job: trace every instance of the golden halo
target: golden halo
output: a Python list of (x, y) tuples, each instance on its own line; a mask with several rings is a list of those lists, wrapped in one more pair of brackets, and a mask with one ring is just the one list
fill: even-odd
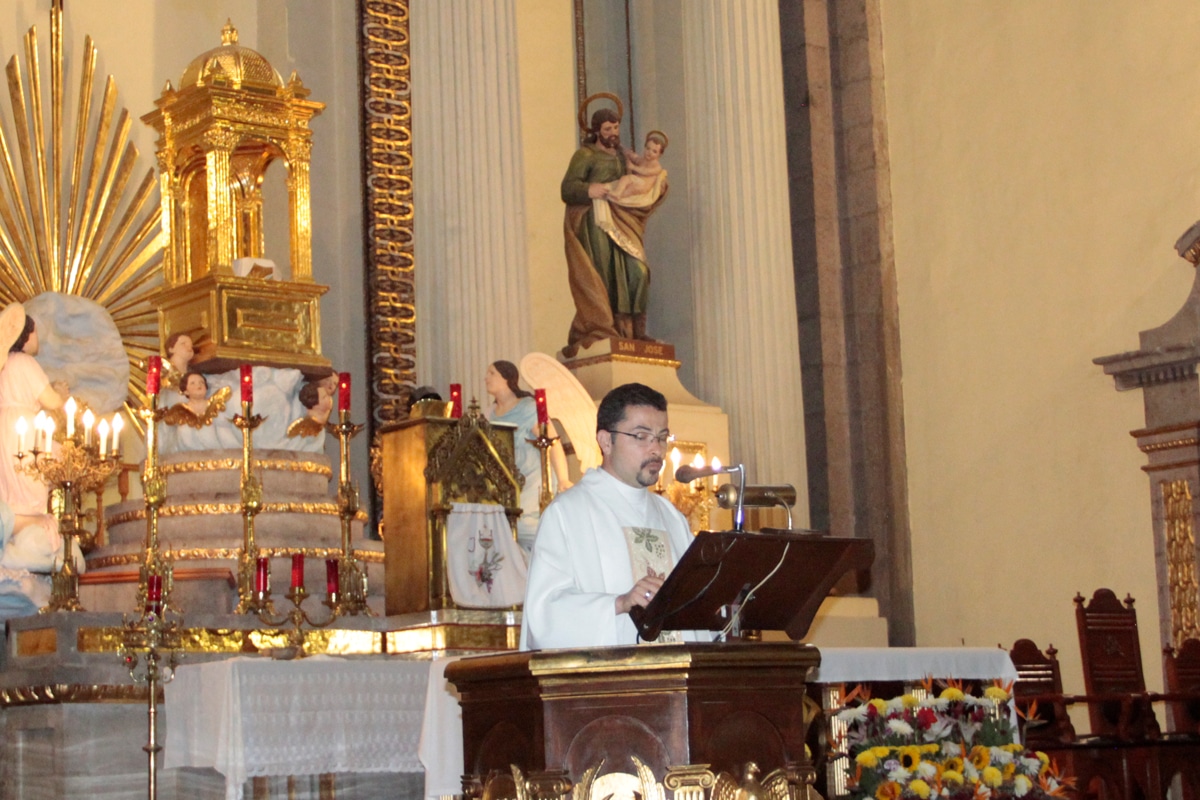
[(616, 106), (617, 116), (623, 119), (623, 105), (619, 98), (615, 94), (607, 92), (601, 92), (592, 95), (586, 98), (579, 107), (578, 118), (580, 129), (585, 133), (590, 133), (587, 121), (587, 111), (590, 104), (593, 100), (602, 99), (607, 99), (612, 101)]
[(661, 139), (663, 152), (665, 152), (669, 145), (669, 140), (667, 136), (664, 132), (657, 130), (650, 130), (644, 138), (644, 141), (648, 141), (654, 138)]

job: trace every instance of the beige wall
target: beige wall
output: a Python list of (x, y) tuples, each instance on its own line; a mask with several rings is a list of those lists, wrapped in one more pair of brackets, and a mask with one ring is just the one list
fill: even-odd
[(1194, 275), (1190, 265), (1176, 257), (1171, 244), (1200, 214), (1200, 108), (1194, 101), (1198, 72), (1188, 31), (1200, 30), (1200, 6), (1190, 2), (1122, 3), (1010, 3), (915, 0), (887, 0), (882, 5), (896, 256), (899, 286), (918, 644), (995, 646), (1025, 636), (1060, 648), (1067, 688), (1082, 688), (1071, 597), (1105, 586), (1137, 598), (1148, 681), (1162, 685), (1150, 505), (1143, 459), (1127, 432), (1143, 424), (1140, 392), (1118, 394), (1092, 358), (1137, 348), (1137, 331), (1164, 323), (1184, 301)]

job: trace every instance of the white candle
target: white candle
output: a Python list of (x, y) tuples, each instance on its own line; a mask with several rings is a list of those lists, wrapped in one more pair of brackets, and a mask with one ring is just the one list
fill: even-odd
[(114, 458), (118, 458), (120, 451), (120, 436), (124, 426), (123, 419), (119, 413), (114, 416), (112, 424), (112, 453)]
[(22, 416), (18, 418), (15, 428), (18, 439), (18, 451), (24, 454), (28, 449), (28, 438), (29, 424), (25, 418)]
[(72, 397), (68, 397), (64, 405), (65, 420), (66, 428), (66, 434), (67, 438), (73, 437), (75, 430), (75, 416), (77, 409), (76, 400)]
[[(706, 466), (702, 454), (698, 452), (695, 456), (691, 464), (692, 467), (702, 469)], [(701, 487), (702, 477), (690, 482), (690, 489), (694, 492), (698, 491)]]
[(45, 451), (50, 452), (52, 448), (53, 438), (56, 428), (56, 424), (52, 418), (46, 417), (44, 422), (45, 438)]
[(681, 453), (677, 447), (673, 447), (670, 455), (670, 459), (672, 463), (672, 469), (669, 478), (673, 481), (681, 460)]
[(107, 450), (109, 431), (109, 425), (107, 420), (101, 419), (97, 427), (99, 442), (99, 456), (102, 460), (106, 456)]
[(87, 408), (82, 415), (82, 423), (84, 430), (84, 445), (89, 447), (91, 443), (92, 429), (95, 423), (95, 416), (91, 410)]
[(32, 448), (36, 450), (40, 449), (44, 438), (44, 431), (46, 416), (44, 411), (40, 411), (34, 416), (33, 427), (33, 437)]
[[(722, 465), (718, 457), (713, 457), (711, 461), (711, 467), (715, 470), (721, 470)], [(714, 491), (718, 488), (719, 478), (719, 474), (714, 474), (712, 477), (712, 487)]]

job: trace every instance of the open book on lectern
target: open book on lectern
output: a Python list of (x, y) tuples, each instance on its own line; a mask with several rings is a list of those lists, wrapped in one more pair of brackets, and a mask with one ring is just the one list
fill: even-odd
[(663, 630), (723, 630), (728, 624), (731, 605), (740, 608), (740, 626), (745, 629), (786, 631), (791, 638), (800, 639), (806, 634), (819, 607), (836, 582), (848, 571), (869, 569), (874, 560), (874, 548), (871, 540), (837, 537), (805, 531), (767, 532), (705, 531), (699, 532), (646, 608), (636, 607), (629, 613), (644, 641), (655, 641)]

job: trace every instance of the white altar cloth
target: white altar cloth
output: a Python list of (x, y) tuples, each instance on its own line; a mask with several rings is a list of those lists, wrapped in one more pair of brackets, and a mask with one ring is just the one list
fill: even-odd
[(227, 800), (241, 800), (244, 782), (250, 777), (323, 774), (327, 773), (422, 772), (417, 752), (425, 704), (429, 667), (427, 662), (390, 659), (354, 660), (322, 656), (290, 661), (245, 657), (178, 667), (174, 680), (165, 686), (166, 737), (163, 768), (212, 767), (225, 776)]
[(868, 648), (830, 648), (820, 648), (821, 664), (810, 673), (809, 682), (822, 684), (853, 683), (872, 681), (901, 681), (916, 682), (924, 677), (984, 680), (1000, 679), (1005, 682), (1016, 681), (1018, 674), (1007, 652), (1000, 648), (942, 648), (920, 647)]

